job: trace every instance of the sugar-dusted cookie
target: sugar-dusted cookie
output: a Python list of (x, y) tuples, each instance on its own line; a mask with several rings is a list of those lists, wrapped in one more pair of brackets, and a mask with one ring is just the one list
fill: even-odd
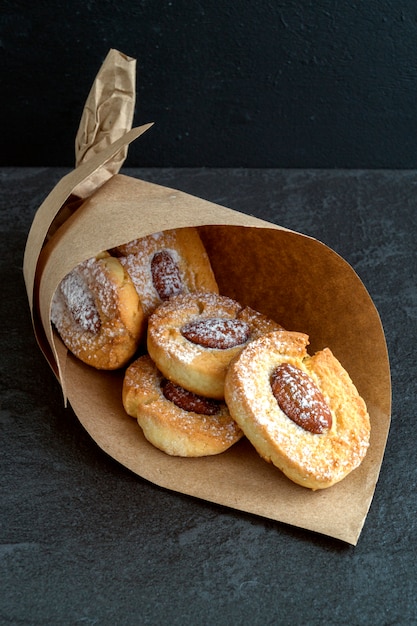
[(169, 455), (187, 457), (205, 456), (218, 454), (228, 449), (242, 437), (243, 433), (232, 418), (225, 403), (201, 397), (187, 391), (164, 378), (148, 355), (144, 355), (133, 362), (126, 370), (123, 385), (123, 404), (126, 412), (137, 420), (147, 440), (155, 446)]
[(61, 282), (53, 297), (51, 313), (51, 319), (67, 348), (80, 360), (98, 369), (110, 370), (122, 367), (132, 358), (145, 331), (145, 319), (138, 295), (131, 279), (119, 260), (104, 252), (96, 257), (89, 259), (75, 267)]
[(148, 322), (147, 345), (149, 354), (163, 374), (170, 380), (197, 394), (220, 399), (224, 398), (224, 382), (227, 368), (230, 362), (247, 344), (265, 333), (282, 328), (279, 324), (249, 307), (245, 307), (230, 298), (213, 293), (194, 293), (177, 295), (159, 306), (150, 317)]
[(310, 357), (307, 353), (308, 336), (302, 333), (279, 331), (264, 336), (248, 345), (231, 365), (227, 373), (225, 385), (225, 398), (231, 414), (261, 456), (276, 466), (294, 482), (314, 490), (329, 487), (341, 480), (360, 465), (368, 449), (370, 434), (370, 419), (364, 402), (346, 371), (328, 348), (322, 350)]
[(211, 266), (209, 258), (196, 228), (189, 227), (160, 232), (135, 240), (114, 249), (110, 252), (117, 256), (130, 275), (139, 295), (146, 317), (161, 303), (176, 294), (198, 291), (205, 291), (218, 292), (218, 287)]

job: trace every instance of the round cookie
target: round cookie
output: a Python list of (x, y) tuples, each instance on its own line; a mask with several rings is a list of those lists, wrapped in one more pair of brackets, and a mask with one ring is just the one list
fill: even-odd
[(192, 227), (185, 227), (156, 233), (130, 242), (110, 251), (119, 258), (131, 277), (141, 300), (146, 317), (163, 301), (176, 294), (198, 291), (205, 291), (218, 292), (218, 288), (207, 253), (196, 228)]
[(266, 333), (282, 328), (279, 324), (249, 307), (244, 307), (230, 298), (213, 293), (195, 293), (177, 295), (159, 306), (149, 318), (148, 323), (147, 345), (149, 354), (165, 377), (193, 392), (208, 397), (220, 399), (224, 398), (224, 382), (227, 368), (231, 360), (251, 341)]
[(276, 466), (289, 478), (296, 483), (314, 490), (330, 487), (345, 477), (361, 463), (369, 446), (370, 422), (365, 403), (346, 371), (328, 348), (318, 352), (313, 356), (307, 355), (308, 336), (302, 333), (279, 331), (262, 337), (248, 346), (231, 365), (228, 371), (225, 384), (225, 398), (231, 414), (261, 456)]
[(51, 311), (51, 320), (67, 348), (81, 361), (98, 369), (111, 370), (122, 367), (132, 358), (145, 331), (145, 319), (138, 295), (126, 271), (118, 260), (104, 252), (96, 257), (89, 259), (75, 267), (61, 282), (54, 295)]
[(155, 446), (169, 455), (185, 457), (198, 457), (218, 454), (228, 449), (242, 437), (243, 433), (231, 417), (226, 404), (196, 396), (171, 383), (164, 378), (148, 355), (144, 355), (132, 363), (126, 370), (123, 385), (123, 404), (126, 412), (137, 420), (147, 440)]

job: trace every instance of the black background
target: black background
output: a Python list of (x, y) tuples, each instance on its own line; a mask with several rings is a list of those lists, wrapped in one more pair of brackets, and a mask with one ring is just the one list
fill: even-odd
[(319, 1), (287, 0), (283, 2), (242, 0), (224, 3), (190, 0), (120, 0), (0, 1), (0, 70), (2, 131), (0, 165), (36, 166), (41, 165), (73, 166), (74, 154), (73, 144), (86, 97), (97, 72), (110, 47), (137, 59), (137, 101), (134, 125), (155, 121), (153, 129), (129, 149), (128, 166), (173, 167), (417, 168), (417, 35), (417, 5), (413, 0)]

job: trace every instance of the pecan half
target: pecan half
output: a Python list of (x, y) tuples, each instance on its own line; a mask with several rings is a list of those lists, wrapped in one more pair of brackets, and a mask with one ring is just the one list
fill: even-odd
[(245, 322), (237, 319), (210, 318), (198, 320), (189, 323), (182, 327), (181, 332), (184, 337), (193, 343), (200, 345), (206, 348), (225, 349), (231, 348), (245, 343), (249, 339), (250, 333), (249, 325)]
[(166, 300), (172, 296), (181, 292), (183, 288), (179, 267), (168, 250), (163, 250), (156, 253), (153, 257), (151, 263), (151, 273), (154, 286), (161, 300)]
[(219, 403), (215, 400), (203, 397), (193, 393), (176, 384), (171, 381), (164, 380), (161, 386), (164, 397), (183, 410), (196, 413), (198, 414), (211, 416), (217, 414), (219, 410)]
[(96, 334), (100, 333), (101, 323), (99, 313), (95, 304), (94, 298), (83, 278), (78, 271), (74, 270), (64, 278), (61, 283), (60, 288), (66, 302), (66, 304), (76, 324), (80, 326), (83, 330)]
[(330, 409), (322, 393), (310, 376), (298, 368), (287, 362), (278, 366), (273, 372), (270, 379), (272, 391), (281, 410), (294, 422), (305, 430), (315, 434), (320, 434), (331, 428), (332, 420)]

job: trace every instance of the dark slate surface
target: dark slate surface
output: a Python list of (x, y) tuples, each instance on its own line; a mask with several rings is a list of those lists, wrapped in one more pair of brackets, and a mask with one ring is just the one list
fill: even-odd
[(0, 84), (4, 95), (0, 101), (0, 116), (3, 121), (0, 165), (30, 166), (47, 165), (72, 165), (74, 139), (84, 105), (93, 80), (108, 50), (113, 47), (137, 59), (137, 101), (135, 125), (155, 121), (154, 130), (129, 150), (132, 167), (186, 167), (190, 166), (229, 167), (272, 167), (417, 168), (416, 62), (417, 6), (415, 0), (380, 0), (371, 2), (346, 0), (256, 0), (236, 0), (229, 2), (122, 0), (57, 0), (53, 2), (26, 0), (2, 0), (0, 15)]
[(0, 623), (37, 625), (114, 624), (323, 624), (409, 624), (417, 622), (417, 525), (415, 385), (417, 371), (413, 341), (417, 334), (416, 171), (261, 170), (151, 169), (124, 171), (149, 180), (175, 187), (318, 238), (341, 254), (356, 269), (378, 308), (384, 325), (391, 359), (393, 390), (392, 424), (378, 486), (357, 547), (319, 535), (163, 490), (130, 473), (99, 450), (77, 421), (71, 409), (64, 410), (60, 390), (33, 337), (22, 274), (22, 259), (27, 233), (36, 208), (66, 170), (46, 168), (0, 170), (0, 215), (3, 245), (1, 260), (2, 299), (1, 426)]

